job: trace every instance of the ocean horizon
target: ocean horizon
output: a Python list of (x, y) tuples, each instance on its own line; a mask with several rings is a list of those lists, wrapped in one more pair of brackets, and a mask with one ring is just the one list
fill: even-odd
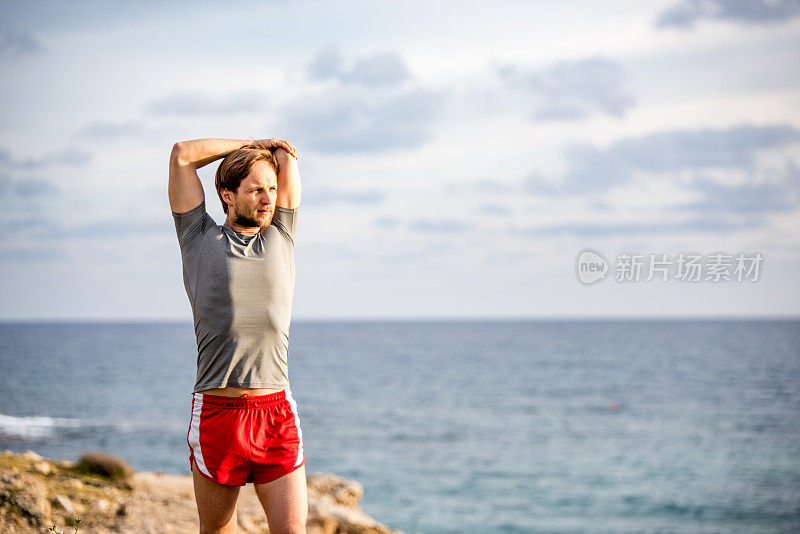
[[(386, 525), (409, 533), (548, 532), (790, 532), (800, 530), (800, 317), (557, 318), (338, 320), (294, 318), (290, 332), (289, 374), (303, 432), (307, 473), (329, 472), (359, 481), (365, 488), (362, 510)], [(0, 320), (0, 448), (20, 452), (30, 449), (48, 457), (74, 459), (85, 450), (100, 450), (123, 458), (138, 470), (188, 474), (186, 432), (197, 355), (192, 321)]]

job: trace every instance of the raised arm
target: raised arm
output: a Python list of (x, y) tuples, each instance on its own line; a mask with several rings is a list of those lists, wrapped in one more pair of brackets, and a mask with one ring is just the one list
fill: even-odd
[(284, 148), (277, 148), (274, 153), (278, 162), (279, 170), (277, 177), (277, 193), (276, 206), (293, 209), (299, 206), (301, 198), (301, 189), (300, 176), (296, 157), (290, 154)]
[(233, 151), (249, 145), (249, 141), (222, 139), (199, 139), (179, 142), (174, 145), (171, 154), (169, 168), (169, 182), (168, 191), (170, 207), (175, 213), (183, 213), (196, 207), (204, 201), (204, 190), (196, 170), (224, 156)]
[[(204, 191), (196, 170), (212, 162), (222, 158), (231, 152), (246, 147), (253, 146), (253, 141), (222, 139), (215, 139), (201, 139), (178, 142), (173, 147), (170, 159), (168, 195), (171, 209), (178, 214), (189, 211), (202, 203), (204, 199)], [(259, 143), (271, 147), (284, 147), (283, 153), (289, 150), (295, 155), (294, 148), (289, 142), (276, 139), (261, 140)]]

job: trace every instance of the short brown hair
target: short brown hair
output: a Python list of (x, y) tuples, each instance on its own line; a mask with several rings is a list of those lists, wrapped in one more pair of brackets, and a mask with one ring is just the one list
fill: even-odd
[(255, 146), (247, 146), (229, 153), (223, 160), (217, 168), (215, 182), (216, 188), (225, 213), (228, 214), (228, 205), (223, 199), (221, 193), (222, 189), (226, 189), (235, 193), (238, 189), (241, 182), (250, 172), (255, 162), (260, 161), (266, 161), (273, 169), (277, 175), (279, 170), (279, 166), (272, 150)]

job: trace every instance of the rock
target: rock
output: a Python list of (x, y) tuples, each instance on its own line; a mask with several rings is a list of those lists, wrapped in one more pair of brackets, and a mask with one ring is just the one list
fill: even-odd
[(335, 521), (336, 525), (335, 533), (381, 534), (388, 534), (392, 531), (358, 509), (347, 507), (336, 503), (331, 499), (327, 497), (323, 497), (315, 500), (309, 503), (309, 515), (316, 518), (316, 523)]
[(50, 475), (53, 471), (53, 467), (49, 462), (43, 461), (38, 461), (31, 465), (33, 470), (44, 475)]
[(36, 453), (30, 450), (29, 450), (22, 453), (21, 457), (28, 460), (36, 461), (40, 461), (45, 459)]
[(77, 466), (77, 462), (72, 461), (68, 460), (55, 460), (54, 463), (60, 467), (64, 469), (71, 469), (76, 467)]
[(262, 521), (250, 514), (242, 514), (240, 513), (237, 518), (237, 523), (241, 530), (248, 533), (265, 532), (266, 520)]
[[(84, 456), (82, 469), (64, 469), (57, 460), (32, 460), (15, 455), (0, 468), (0, 534), (42, 533), (54, 525), (70, 534), (77, 525), (81, 534), (85, 532), (131, 534), (135, 533), (182, 534), (197, 532), (197, 514), (191, 475), (172, 475), (148, 473), (135, 473), (122, 461), (112, 457), (100, 458), (100, 462), (87, 462)], [(307, 478), (309, 509), (307, 528), (308, 534), (397, 534), (363, 512), (358, 507), (364, 491), (360, 483), (329, 474), (314, 474)], [(266, 517), (252, 485), (248, 485), (239, 496), (239, 533), (246, 534), (264, 533), (268, 530)], [(130, 476), (130, 488), (108, 479), (115, 465)], [(48, 462), (54, 471), (51, 476), (43, 477), (32, 468), (35, 462)], [(104, 465), (103, 477), (86, 477), (84, 473), (97, 473), (98, 468), (87, 465)], [(84, 518), (83, 524), (75, 525), (77, 518)]]
[(332, 497), (333, 501), (340, 505), (352, 508), (358, 508), (360, 502), (363, 495), (363, 487), (360, 483), (327, 473), (312, 474), (306, 478), (309, 490)]
[(389, 534), (395, 532), (361, 511), (358, 505), (363, 495), (363, 487), (357, 482), (345, 479), (332, 474), (315, 474), (307, 477), (307, 483), (309, 491), (309, 523), (313, 528), (313, 532), (324, 534), (344, 533), (355, 534)]
[(92, 505), (95, 510), (101, 513), (107, 513), (111, 508), (111, 504), (108, 500), (104, 499), (98, 499)]
[(14, 486), (4, 490), (0, 498), (0, 502), (7, 501), (18, 509), (21, 515), (33, 526), (44, 526), (50, 518), (51, 508), (50, 503), (47, 498), (47, 487), (42, 481), (29, 477), (26, 481), (18, 480)]
[(332, 517), (314, 515), (310, 515), (307, 522), (307, 534), (337, 534), (338, 521)]
[(73, 504), (68, 497), (61, 495), (56, 495), (52, 501), (56, 506), (63, 510), (67, 513), (71, 515), (75, 515), (75, 508)]

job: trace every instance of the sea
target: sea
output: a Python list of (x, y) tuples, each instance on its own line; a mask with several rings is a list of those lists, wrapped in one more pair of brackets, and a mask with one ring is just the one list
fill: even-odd
[[(365, 488), (361, 509), (382, 523), (408, 533), (800, 533), (800, 320), (742, 319), (603, 320), (417, 321), (293, 321), (290, 334), (289, 373), (303, 433), (307, 473), (333, 473), (359, 482)], [(189, 473), (187, 434), (197, 349), (192, 323), (34, 323), (0, 324), (0, 450), (33, 450), (46, 457), (76, 459), (85, 450), (105, 451), (122, 458), (138, 470)]]

